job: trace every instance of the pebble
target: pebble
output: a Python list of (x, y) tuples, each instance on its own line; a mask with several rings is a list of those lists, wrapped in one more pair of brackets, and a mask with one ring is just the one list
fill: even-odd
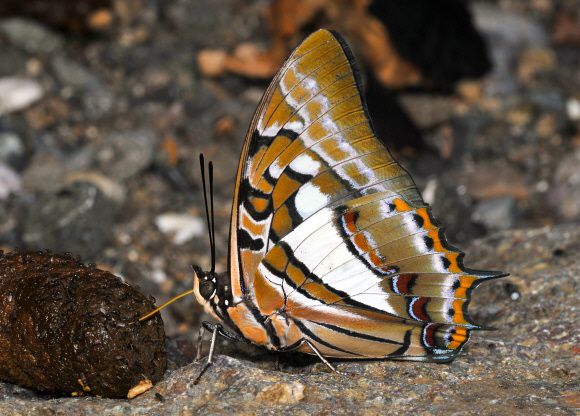
[(63, 48), (64, 43), (62, 37), (45, 27), (35, 21), (21, 18), (11, 18), (0, 21), (0, 32), (6, 36), (12, 44), (30, 53), (40, 53), (47, 54), (55, 52)]
[(115, 101), (115, 97), (111, 92), (104, 88), (92, 90), (88, 93), (83, 93), (82, 97), (83, 105), (85, 109), (85, 116), (91, 120), (98, 120), (108, 114), (112, 109)]
[(17, 48), (10, 45), (2, 45), (0, 42), (0, 48), (2, 55), (2, 59), (0, 59), (0, 77), (11, 76), (24, 73), (26, 68), (27, 62), (27, 57), (25, 53)]
[(553, 207), (560, 216), (567, 221), (580, 219), (580, 204), (577, 202), (580, 201), (580, 171), (578, 167), (580, 164), (580, 148), (575, 151), (563, 157), (559, 164), (554, 177), (554, 185), (549, 194), (548, 200)]
[(514, 226), (517, 213), (517, 206), (515, 198), (508, 196), (502, 196), (483, 201), (477, 204), (473, 212), (472, 217), (473, 221), (483, 224), (488, 230), (503, 230), (513, 228)]
[(103, 173), (115, 180), (121, 181), (129, 178), (146, 169), (152, 162), (154, 157), (155, 137), (151, 131), (127, 131), (125, 132), (117, 132), (112, 134), (106, 138), (103, 144), (97, 151), (97, 158), (100, 169)]
[(566, 106), (567, 114), (570, 120), (575, 121), (580, 121), (580, 99), (576, 98), (569, 98), (566, 103)]
[(0, 133), (0, 162), (9, 165), (13, 168), (18, 170), (20, 168), (24, 165), (26, 156), (26, 150), (22, 140), (16, 132), (5, 131)]
[(63, 86), (63, 90), (71, 89), (76, 91), (80, 96), (83, 105), (86, 110), (84, 115), (93, 120), (99, 119), (110, 111), (114, 103), (114, 96), (99, 78), (85, 67), (74, 61), (63, 56), (57, 56), (52, 62), (52, 68), (57, 78)]
[[(23, 187), (29, 191), (56, 192), (64, 186), (68, 175), (73, 175), (77, 172), (83, 172), (89, 170), (93, 163), (95, 158), (94, 151), (91, 147), (85, 147), (69, 155), (57, 154), (39, 151), (33, 156), (31, 161), (22, 173), (23, 181)], [(51, 137), (46, 136), (42, 138), (49, 144)]]
[(204, 221), (199, 218), (189, 214), (169, 213), (159, 215), (155, 219), (155, 223), (159, 230), (165, 234), (172, 236), (172, 242), (176, 245), (182, 245), (196, 237), (202, 236), (205, 231), (205, 226)]
[(18, 111), (26, 108), (43, 97), (44, 93), (42, 86), (36, 81), (31, 79), (16, 77), (5, 77), (0, 79), (0, 115), (2, 115)]
[(19, 192), (21, 189), (21, 180), (19, 175), (11, 167), (0, 162), (0, 201), (4, 200), (10, 196), (10, 194)]
[(22, 238), (28, 248), (41, 249), (47, 249), (57, 252), (73, 252), (85, 259), (92, 259), (100, 252), (111, 236), (111, 229), (114, 223), (114, 210), (112, 205), (97, 187), (91, 184), (77, 182), (56, 193), (47, 193), (39, 195), (34, 203), (29, 207), (22, 220), (23, 231)]
[(565, 99), (562, 92), (555, 90), (542, 89), (540, 90), (529, 91), (528, 96), (531, 102), (536, 105), (541, 107), (543, 111), (544, 110), (549, 111), (564, 112), (566, 104)]
[(400, 98), (400, 102), (403, 107), (411, 117), (417, 126), (422, 129), (430, 129), (450, 119), (454, 114), (454, 99), (448, 96), (428, 94), (402, 94)]
[(86, 68), (79, 64), (63, 56), (58, 56), (52, 60), (52, 67), (58, 80), (63, 84), (77, 88), (81, 88), (89, 90), (100, 88), (101, 84), (100, 80)]
[(523, 84), (529, 84), (537, 73), (552, 70), (556, 67), (557, 63), (555, 52), (547, 48), (538, 48), (536, 47), (523, 50), (520, 54), (517, 72), (518, 79)]
[(9, 207), (7, 203), (0, 203), (0, 217), (3, 221), (0, 221), (0, 246), (10, 247), (14, 247), (18, 242), (16, 230), (17, 226), (17, 219), (13, 214), (13, 210)]

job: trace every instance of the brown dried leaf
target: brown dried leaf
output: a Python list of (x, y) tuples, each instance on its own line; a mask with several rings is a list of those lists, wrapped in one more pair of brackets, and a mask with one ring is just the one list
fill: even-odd
[(260, 48), (256, 45), (251, 43), (242, 43), (235, 48), (233, 55), (228, 55), (225, 61), (225, 67), (228, 71), (252, 78), (269, 78), (273, 76), (279, 67), (279, 63), (272, 59), (271, 55)]

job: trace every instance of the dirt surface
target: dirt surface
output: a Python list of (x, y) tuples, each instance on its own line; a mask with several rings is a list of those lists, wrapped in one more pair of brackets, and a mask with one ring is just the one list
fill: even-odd
[(191, 339), (174, 338), (169, 345), (170, 368), (161, 382), (143, 395), (131, 401), (88, 398), (73, 399), (41, 397), (25, 389), (0, 383), (0, 414), (34, 415), (39, 414), (113, 415), (218, 414), (367, 414), (388, 413), (392, 414), (523, 415), (574, 415), (578, 404), (578, 323), (577, 296), (580, 271), (580, 262), (576, 254), (580, 248), (580, 231), (576, 227), (562, 226), (525, 231), (506, 231), (472, 243), (469, 248), (468, 264), (478, 267), (496, 267), (513, 272), (510, 278), (489, 283), (477, 289), (471, 310), (478, 319), (498, 330), (477, 332), (463, 353), (451, 364), (388, 362), (338, 362), (337, 367), (343, 374), (334, 374), (313, 358), (296, 354), (282, 356), (280, 371), (275, 369), (276, 355), (242, 344), (224, 344), (218, 347), (219, 355), (215, 365), (202, 378), (197, 386), (193, 381), (202, 364), (190, 363), (193, 357)]

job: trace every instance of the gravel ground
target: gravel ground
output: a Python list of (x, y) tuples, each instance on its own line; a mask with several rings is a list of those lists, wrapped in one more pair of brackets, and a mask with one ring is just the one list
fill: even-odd
[(131, 401), (89, 398), (76, 399), (41, 397), (23, 388), (0, 383), (0, 414), (34, 415), (39, 414), (111, 415), (220, 414), (380, 414), (529, 415), (573, 415), (578, 405), (578, 320), (577, 295), (580, 271), (580, 263), (576, 254), (580, 248), (580, 230), (572, 225), (523, 231), (504, 231), (469, 245), (471, 265), (478, 267), (498, 267), (513, 273), (509, 281), (494, 281), (478, 289), (471, 309), (479, 321), (498, 330), (475, 333), (463, 354), (450, 364), (437, 364), (394, 362), (343, 362), (336, 365), (343, 374), (332, 373), (314, 358), (295, 354), (282, 356), (280, 370), (275, 370), (276, 355), (242, 344), (221, 344), (215, 365), (202, 378), (198, 385), (191, 384), (201, 368), (200, 364), (192, 363), (193, 353), (190, 340), (185, 337), (173, 338), (169, 345), (171, 363), (164, 380), (147, 393)]
[[(220, 369), (212, 372), (200, 387), (190, 388), (185, 380), (197, 367), (184, 367), (170, 375), (157, 391), (174, 399), (164, 401), (151, 395), (130, 403), (92, 400), (47, 402), (22, 388), (1, 385), (2, 404), (23, 414), (30, 411), (29, 401), (46, 410), (70, 405), (79, 413), (109, 407), (110, 413), (139, 412), (139, 405), (164, 410), (187, 402), (193, 409), (220, 412), (242, 399), (245, 411), (275, 412), (283, 407), (263, 407), (262, 401), (298, 400), (297, 409), (309, 412), (331, 409), (334, 400), (373, 411), (385, 405), (427, 412), (427, 397), (438, 412), (449, 406), (465, 414), (476, 397), (486, 401), (482, 413), (572, 414), (566, 406), (578, 406), (578, 395), (570, 390), (573, 371), (567, 357), (578, 352), (557, 334), (572, 333), (573, 294), (566, 295), (579, 271), (571, 249), (561, 256), (549, 257), (567, 241), (578, 247), (577, 229), (580, 217), (580, 44), (559, 39), (555, 33), (570, 28), (562, 23), (561, 10), (580, 10), (578, 0), (541, 1), (502, 0), (474, 3), (475, 22), (487, 40), (495, 65), (491, 75), (477, 84), (476, 95), (450, 96), (404, 93), (398, 97), (423, 134), (426, 146), (399, 154), (447, 230), (450, 241), (464, 247), (477, 238), (493, 235), (484, 244), (473, 243), (467, 259), (478, 259), (480, 265), (512, 272), (511, 287), (523, 294), (520, 302), (510, 302), (502, 282), (481, 290), (488, 301), (481, 310), (501, 331), (477, 335), (467, 354), (451, 366), (415, 366), (395, 363), (345, 364), (344, 369), (364, 376), (344, 379), (327, 373), (317, 365), (290, 370), (291, 375), (257, 367), (245, 356), (220, 357)], [(267, 45), (268, 39), (262, 16), (268, 2), (264, 0), (135, 1), (139, 8), (112, 8), (114, 23), (95, 33), (74, 32), (17, 16), (0, 18), (0, 249), (39, 248), (76, 253), (163, 301), (191, 287), (190, 264), (210, 265), (197, 159), (200, 151), (215, 164), (218, 269), (224, 269), (234, 176), (243, 137), (266, 84), (228, 75), (215, 79), (201, 77), (196, 66), (196, 53), (205, 48), (232, 48), (245, 40)], [(183, 350), (203, 317), (192, 299), (186, 299), (163, 312), (167, 334), (176, 337)], [(547, 268), (533, 270), (545, 249)], [(336, 398), (339, 384), (347, 391)]]

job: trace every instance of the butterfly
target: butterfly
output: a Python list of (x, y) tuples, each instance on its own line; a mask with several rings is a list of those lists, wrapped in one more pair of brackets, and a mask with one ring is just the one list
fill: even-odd
[[(216, 335), (247, 341), (274, 351), (294, 351), (316, 355), (333, 368), (326, 358), (362, 359), (371, 358), (445, 362), (454, 359), (469, 339), (471, 331), (480, 327), (470, 317), (467, 309), (474, 289), (482, 282), (504, 276), (502, 272), (470, 270), (463, 265), (463, 252), (449, 245), (408, 172), (398, 164), (374, 133), (363, 96), (361, 80), (353, 55), (343, 38), (334, 31), (319, 30), (304, 40), (292, 53), (268, 87), (259, 105), (244, 143), (238, 169), (231, 217), (228, 272), (215, 273), (215, 236), (206, 198), (205, 202), (212, 249), (212, 269), (204, 272), (196, 265), (193, 293), (209, 314), (234, 332), (229, 332), (220, 325), (204, 324), (213, 334), (208, 366), (211, 362)], [(212, 192), (212, 167), (210, 163), (210, 196)]]

